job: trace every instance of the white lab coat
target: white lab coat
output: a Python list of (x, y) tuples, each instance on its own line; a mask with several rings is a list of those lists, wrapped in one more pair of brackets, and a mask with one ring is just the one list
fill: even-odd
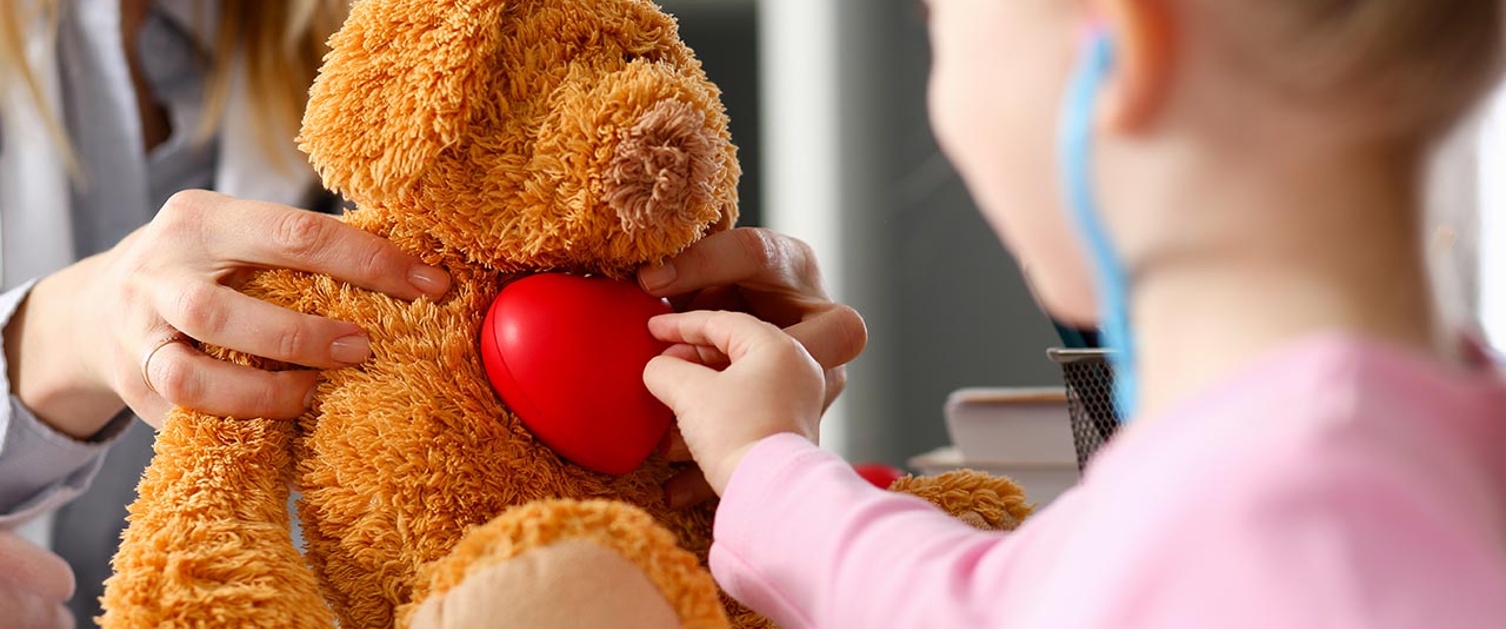
[[(46, 128), (44, 114), (62, 125), (61, 79), (53, 30), (39, 11), (21, 9), (18, 14), (40, 16), (25, 26), (26, 61), (41, 91), (39, 100), (25, 90), (12, 88), (0, 92), (0, 278), (6, 291), (32, 279), (48, 275), (76, 261), (77, 256), (70, 213), (70, 178), (61, 151)], [(255, 135), (256, 125), (246, 123), (255, 117), (241, 62), (237, 63), (220, 128), (215, 180), (217, 191), (233, 196), (294, 205), (307, 199), (316, 181), (314, 173), (291, 139), (281, 144), (274, 157)], [(48, 546), (52, 520), (49, 513), (22, 526), (18, 531), (38, 545)], [(29, 4), (35, 0), (17, 0)]]
[[(6, 288), (48, 274), (76, 261), (69, 210), (69, 181), (62, 154), (49, 134), (37, 102), (26, 90), (10, 89), (0, 96), (4, 100), (0, 142), (0, 273)], [(293, 205), (305, 199), (316, 179), (306, 159), (291, 141), (282, 144), (276, 158), (269, 155), (255, 136), (256, 125), (246, 123), (254, 117), (241, 63), (236, 65), (224, 116), (220, 124), (220, 143), (215, 181), (217, 190), (228, 195)], [(52, 120), (63, 121), (56, 45), (42, 16), (27, 25), (26, 50), (28, 65), (42, 92), (42, 102)]]

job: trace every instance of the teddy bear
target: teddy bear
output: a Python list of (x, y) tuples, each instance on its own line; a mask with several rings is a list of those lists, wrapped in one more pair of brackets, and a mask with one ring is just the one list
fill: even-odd
[[(604, 473), (578, 465), (539, 440), (491, 385), (478, 345), (488, 308), (509, 283), (543, 273), (627, 279), (638, 266), (663, 260), (736, 221), (739, 168), (719, 93), (678, 36), (676, 22), (648, 0), (359, 0), (336, 35), (311, 93), (299, 142), (327, 186), (355, 205), (341, 218), (450, 273), (452, 289), (439, 300), (401, 301), (312, 273), (263, 270), (240, 288), (244, 293), (302, 312), (355, 322), (369, 333), (373, 356), (363, 365), (323, 372), (309, 411), (297, 421), (220, 417), (174, 408), (157, 438), (155, 459), (143, 477), (103, 600), (105, 627), (212, 626), (319, 627), (761, 627), (769, 623), (721, 593), (705, 567), (715, 505), (673, 511), (664, 505), (661, 485), (680, 468), (654, 452), (626, 473)], [(981, 528), (1008, 530), (1030, 512), (1021, 490), (1005, 479), (963, 472), (897, 481), (894, 489), (916, 495)], [(205, 346), (217, 358), (266, 369), (291, 367), (225, 349)], [(295, 488), (304, 549), (294, 547), (288, 503)], [(588, 397), (598, 384), (585, 377), (569, 384)]]

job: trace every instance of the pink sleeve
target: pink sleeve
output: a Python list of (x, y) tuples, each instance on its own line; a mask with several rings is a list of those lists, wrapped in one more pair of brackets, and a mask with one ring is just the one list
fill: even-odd
[(950, 517), (920, 499), (879, 490), (859, 477), (845, 461), (796, 435), (779, 435), (764, 440), (749, 452), (731, 480), (717, 513), (710, 567), (726, 591), (787, 629), (806, 627), (948, 627), (997, 626), (992, 620), (1003, 602), (1002, 571), (980, 566), (981, 561), (1008, 553), (1005, 536), (980, 532)]
[(1352, 442), (1256, 453), (1227, 443), (1223, 459), (1203, 459), (1203, 473), (1189, 474), (1178, 454), (1121, 461), (1134, 467), (1106, 470), (1009, 535), (978, 532), (913, 498), (881, 491), (865, 483), (839, 458), (794, 435), (770, 437), (751, 450), (729, 484), (718, 512), (710, 567), (726, 591), (785, 627), (1077, 627), (1370, 628), (1499, 626), (1506, 613), (1506, 565), (1506, 546), (1481, 522), (1479, 487), (1429, 485), (1425, 465), (1403, 466)]

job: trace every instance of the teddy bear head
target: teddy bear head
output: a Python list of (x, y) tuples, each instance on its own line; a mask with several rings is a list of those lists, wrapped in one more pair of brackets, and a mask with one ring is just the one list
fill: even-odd
[(345, 26), (332, 40), (324, 71), (313, 86), (299, 143), (329, 188), (357, 204), (361, 212), (376, 212), (392, 236), (424, 236), (431, 247), (497, 272), (560, 270), (625, 275), (635, 267), (669, 257), (711, 231), (730, 227), (736, 220), (739, 170), (719, 92), (678, 37), (676, 22), (649, 0), (358, 0)]

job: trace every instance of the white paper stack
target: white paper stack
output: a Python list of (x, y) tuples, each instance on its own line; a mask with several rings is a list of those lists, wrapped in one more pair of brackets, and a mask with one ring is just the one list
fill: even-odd
[(945, 408), (947, 426), (954, 445), (924, 454), (911, 460), (910, 465), (922, 473), (933, 474), (955, 469), (970, 469), (1007, 476), (1023, 487), (1036, 507), (1044, 507), (1078, 482), (1079, 475), (1069, 422), (1064, 388), (973, 388), (958, 390), (950, 396)]

